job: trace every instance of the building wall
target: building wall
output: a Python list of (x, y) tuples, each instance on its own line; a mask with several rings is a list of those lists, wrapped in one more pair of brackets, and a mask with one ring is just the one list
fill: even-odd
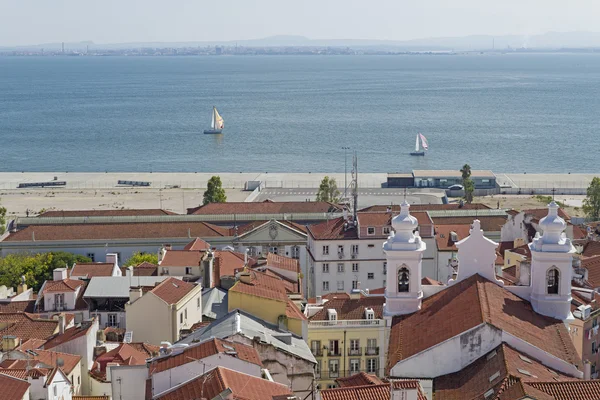
[(131, 304), (126, 304), (126, 323), (128, 330), (133, 332), (133, 336), (136, 342), (146, 342), (151, 344), (158, 345), (163, 341), (174, 343), (176, 339), (173, 335), (174, 327), (174, 318), (170, 306), (150, 292), (148, 292)]
[[(179, 340), (179, 332), (183, 329), (190, 329), (193, 324), (202, 321), (202, 304), (201, 299), (202, 289), (201, 285), (197, 285), (194, 289), (183, 298), (180, 302), (176, 304), (174, 310), (176, 321), (174, 326), (175, 330), (172, 332), (173, 342)], [(181, 322), (181, 317), (183, 317), (183, 322)]]
[(118, 327), (126, 330), (126, 314), (124, 311), (120, 312), (112, 311), (91, 311), (89, 316), (96, 316), (99, 320), (99, 325), (103, 328), (111, 325), (107, 325), (109, 321), (109, 314), (116, 314), (117, 318)]
[[(588, 319), (584, 321), (577, 318), (569, 325), (571, 338), (579, 355), (581, 358), (582, 362), (589, 361), (592, 365), (592, 373), (597, 373), (600, 366), (600, 352), (597, 350), (600, 346), (600, 328), (593, 328), (599, 324), (600, 324), (600, 312), (597, 311), (591, 315)], [(596, 349), (595, 353), (592, 349)]]
[[(62, 374), (57, 372), (51, 384), (47, 386), (47, 395), (46, 399), (51, 400), (68, 400), (72, 399), (71, 385), (67, 378)], [(56, 389), (56, 396), (54, 394)]]
[(120, 366), (111, 367), (111, 387), (112, 399), (145, 400), (145, 386), (148, 373), (147, 366), (143, 365), (127, 366), (124, 365)]
[(520, 212), (514, 216), (509, 214), (506, 223), (502, 226), (501, 231), (501, 241), (514, 241), (518, 239), (524, 240), (527, 243), (528, 239), (527, 231), (524, 225), (524, 221), (525, 213)]
[(98, 380), (91, 378), (90, 381), (90, 389), (89, 396), (112, 396), (112, 391), (111, 382), (102, 382)]
[(62, 293), (56, 292), (51, 292), (44, 295), (44, 311), (51, 311), (55, 310), (56, 306), (55, 301), (55, 294), (64, 294), (64, 307), (59, 310), (72, 310), (75, 308), (76, 296), (77, 292), (66, 292)]
[(261, 377), (262, 374), (260, 366), (234, 357), (222, 354), (215, 354), (196, 361), (188, 360), (193, 361), (162, 372), (151, 374), (153, 395), (157, 395), (181, 383), (203, 374), (219, 366), (257, 377)]
[[(228, 312), (237, 309), (243, 310), (269, 323), (277, 325), (278, 323), (279, 316), (286, 314), (286, 303), (277, 300), (264, 298), (250, 295), (229, 290), (228, 295)], [(298, 334), (302, 334), (301, 330)]]
[[(195, 266), (169, 266), (159, 265), (159, 274), (163, 274), (166, 272), (167, 275), (172, 276), (182, 277), (189, 276), (197, 276), (195, 277), (201, 276), (202, 271), (202, 267), (197, 265)], [(191, 273), (186, 273), (187, 268), (191, 268)]]

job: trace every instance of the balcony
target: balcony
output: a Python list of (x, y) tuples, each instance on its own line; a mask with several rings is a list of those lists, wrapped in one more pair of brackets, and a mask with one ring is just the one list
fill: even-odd
[(367, 347), (365, 351), (365, 354), (368, 355), (379, 355), (379, 347)]
[(362, 354), (362, 348), (358, 347), (359, 348), (348, 348), (348, 356), (361, 356)]
[(343, 377), (349, 377), (359, 373), (363, 372), (381, 377), (383, 377), (384, 373), (383, 369), (376, 369), (372, 371), (364, 368), (357, 370), (334, 370), (330, 371), (326, 370), (315, 372), (316, 379), (323, 380), (327, 380), (331, 379), (331, 380)]
[(331, 357), (339, 357), (341, 356), (341, 352), (339, 348), (337, 349), (333, 349), (328, 351), (328, 356)]
[(343, 259), (344, 257), (344, 252), (342, 251), (340, 252), (338, 252), (338, 257), (339, 259)]
[(317, 357), (319, 357), (323, 356), (323, 352), (322, 348), (317, 348), (319, 349), (311, 349), (312, 354)]
[(315, 321), (310, 321), (309, 326), (313, 328), (336, 328), (347, 327), (345, 328), (371, 326), (375, 327), (384, 326), (384, 321), (379, 319), (366, 320), (365, 318), (360, 320), (337, 320)]

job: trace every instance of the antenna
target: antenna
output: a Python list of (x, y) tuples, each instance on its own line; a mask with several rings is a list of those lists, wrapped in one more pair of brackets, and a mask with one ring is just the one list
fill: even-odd
[(353, 158), (352, 180), (351, 184), (352, 188), (353, 204), (353, 211), (354, 223), (356, 223), (357, 219), (358, 196), (358, 179), (357, 158), (357, 154), (355, 150)]

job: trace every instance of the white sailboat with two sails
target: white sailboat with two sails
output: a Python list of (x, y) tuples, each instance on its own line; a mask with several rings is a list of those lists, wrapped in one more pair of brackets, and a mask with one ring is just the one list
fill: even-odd
[(204, 134), (221, 134), (224, 127), (224, 121), (223, 119), (218, 112), (216, 108), (216, 107), (213, 106), (213, 110), (211, 120), (211, 128), (206, 130), (204, 130)]
[[(416, 137), (415, 151), (410, 153), (410, 155), (415, 156), (424, 156), (426, 151), (428, 150), (428, 142), (424, 135), (420, 133), (418, 133)], [(419, 149), (422, 148), (423, 150)]]

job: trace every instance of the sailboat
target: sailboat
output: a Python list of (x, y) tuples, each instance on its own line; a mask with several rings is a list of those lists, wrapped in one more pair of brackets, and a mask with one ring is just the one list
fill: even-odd
[[(424, 156), (426, 151), (428, 150), (428, 144), (427, 140), (423, 134), (419, 133), (418, 133), (416, 137), (415, 151), (410, 153), (410, 155), (415, 156)], [(423, 151), (420, 150), (420, 147), (422, 147)]]
[(204, 130), (204, 134), (221, 134), (224, 127), (224, 123), (223, 119), (218, 112), (216, 108), (213, 105), (213, 109), (211, 121), (211, 129)]

